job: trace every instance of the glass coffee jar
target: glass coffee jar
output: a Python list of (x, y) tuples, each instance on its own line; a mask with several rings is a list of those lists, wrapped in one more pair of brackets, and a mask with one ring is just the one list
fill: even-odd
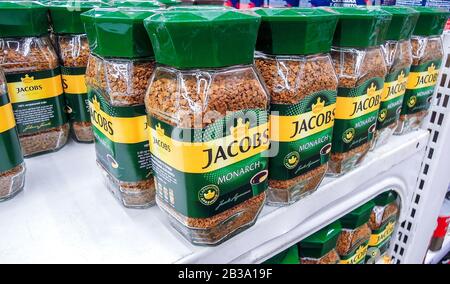
[(392, 16), (388, 13), (375, 8), (368, 8), (357, 7), (353, 8), (334, 8), (339, 14), (339, 19), (333, 42), (331, 54), (338, 79), (338, 88), (331, 155), (329, 165), (329, 173), (334, 176), (342, 175), (358, 166), (363, 160), (370, 149), (376, 126), (383, 87), (387, 69), (381, 46), (384, 42), (385, 36)]
[(267, 203), (278, 206), (291, 204), (317, 189), (327, 170), (333, 130), (337, 85), (337, 79), (329, 53), (337, 21), (336, 14), (320, 9), (296, 8), (288, 9), (274, 8), (255, 10), (262, 18), (256, 49), (255, 64), (265, 82), (271, 98), (271, 112), (270, 116), (271, 132), (271, 156), (269, 164), (269, 189), (267, 193)]
[(144, 98), (149, 80), (154, 68), (153, 50), (143, 24), (143, 20), (153, 14), (152, 10), (137, 8), (95, 8), (80, 15), (84, 23), (91, 51), (86, 72), (86, 79), (91, 119), (93, 126), (97, 162), (104, 175), (108, 189), (114, 194), (125, 207), (132, 208), (146, 208), (155, 204), (155, 188), (149, 146), (149, 134), (144, 102)]
[(23, 1), (1, 1), (0, 6), (0, 66), (4, 70), (8, 87), (8, 94), (12, 104), (24, 156), (29, 156), (57, 150), (64, 146), (67, 140), (69, 132), (68, 120), (64, 110), (65, 106), (58, 57), (48, 37), (48, 25), (47, 8), (37, 2)]
[(385, 44), (382, 46), (387, 66), (387, 73), (382, 94), (375, 136), (373, 140), (373, 148), (385, 144), (392, 135), (397, 127), (402, 107), (409, 72), (412, 61), (412, 51), (410, 39), (418, 18), (419, 13), (412, 9), (407, 7), (382, 7), (383, 10), (389, 12), (392, 16), (392, 20), (389, 26)]
[(397, 201), (397, 192), (390, 190), (379, 195), (373, 200), (375, 204), (371, 213), (368, 225), (371, 230), (371, 234), (368, 246), (366, 261), (368, 263), (375, 263), (381, 259), (387, 252), (399, 217), (399, 207)]
[(396, 132), (398, 134), (406, 133), (417, 129), (421, 126), (423, 121), (427, 114), (432, 101), (434, 91), (442, 61), (443, 53), (443, 49), (441, 36), (449, 15), (448, 12), (440, 9), (427, 7), (414, 7), (415, 10), (419, 12), (419, 18), (413, 32), (411, 40), (412, 50), (412, 64), (406, 85), (406, 90), (404, 98), (398, 126)]
[(269, 139), (268, 116), (269, 98), (253, 64), (255, 43), (261, 18), (252, 12), (242, 12), (221, 8), (216, 9), (183, 11), (170, 10), (158, 13), (146, 20), (145, 24), (155, 50), (155, 58), (159, 64), (152, 77), (145, 100), (151, 132), (151, 148), (157, 192), (156, 201), (160, 208), (168, 214), (170, 222), (182, 235), (195, 244), (215, 245), (254, 224), (265, 201), (265, 193), (268, 183), (268, 155)]

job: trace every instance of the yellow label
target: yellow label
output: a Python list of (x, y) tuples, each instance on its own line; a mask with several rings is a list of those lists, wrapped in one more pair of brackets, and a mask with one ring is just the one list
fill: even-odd
[(402, 72), (398, 75), (397, 79), (391, 82), (385, 82), (384, 85), (381, 101), (384, 102), (401, 96), (405, 94), (408, 77), (405, 77), (403, 72)]
[(132, 144), (147, 141), (149, 140), (149, 133), (146, 115), (142, 116), (126, 118), (122, 117), (112, 117), (99, 108), (101, 107), (96, 100), (94, 103), (90, 102), (91, 120), (94, 126), (110, 140), (117, 143)]
[(369, 245), (370, 246), (377, 246), (387, 239), (393, 232), (394, 230), (395, 225), (395, 221), (390, 221), (392, 222), (389, 222), (385, 229), (381, 232), (377, 234), (372, 234), (370, 238)]
[(339, 262), (342, 264), (357, 264), (361, 262), (366, 256), (368, 248), (368, 244), (366, 242), (366, 244), (359, 246), (354, 255), (347, 259), (343, 259)]
[(151, 128), (151, 138), (150, 149), (153, 154), (170, 166), (182, 172), (193, 173), (205, 173), (229, 166), (233, 164), (261, 153), (269, 149), (269, 135), (268, 122), (251, 128), (240, 119), (237, 126), (231, 129), (231, 135), (225, 137), (203, 142), (184, 142), (172, 139), (168, 135), (172, 135), (169, 133), (165, 133), (159, 124), (155, 129)]
[(436, 69), (434, 64), (431, 64), (427, 71), (419, 72), (410, 72), (407, 82), (407, 89), (419, 89), (427, 87), (431, 87), (435, 85), (436, 84), (439, 72), (439, 69)]
[(318, 112), (313, 110), (309, 112), (294, 116), (284, 116), (270, 115), (270, 132), (272, 141), (287, 142), (296, 141), (320, 132), (333, 126), (334, 120), (334, 113), (336, 105), (332, 103), (331, 105), (325, 106)]
[(63, 90), (60, 75), (48, 78), (35, 80), (34, 77), (27, 74), (21, 78), (21, 82), (8, 83), (8, 92), (10, 97), (11, 103), (19, 103), (43, 99), (51, 98), (56, 97), (62, 94)]
[(11, 129), (11, 128), (15, 127), (16, 123), (14, 118), (12, 106), (9, 102), (8, 104), (1, 106), (0, 107), (0, 133), (2, 133)]
[(337, 97), (336, 104), (335, 118), (347, 120), (357, 118), (372, 112), (378, 110), (381, 100), (381, 94), (383, 89), (377, 90), (376, 84), (372, 83), (373, 84), (369, 87), (364, 95), (355, 97)]
[(85, 81), (85, 75), (62, 75), (63, 84), (64, 92), (67, 94), (83, 94), (87, 93), (87, 89)]

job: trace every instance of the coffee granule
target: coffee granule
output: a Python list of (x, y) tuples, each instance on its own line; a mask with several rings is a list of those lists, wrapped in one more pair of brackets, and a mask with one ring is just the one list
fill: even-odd
[[(201, 129), (219, 120), (232, 112), (249, 109), (268, 109), (268, 98), (254, 68), (247, 66), (211, 70), (191, 70), (181, 71), (177, 69), (168, 67), (158, 67), (154, 74), (145, 99), (147, 112), (155, 118), (177, 127)], [(171, 207), (157, 195), (157, 204), (176, 220), (170, 218), (174, 227), (187, 238), (193, 242), (208, 245), (216, 244), (233, 234), (252, 225), (256, 219), (265, 201), (266, 194), (262, 193), (223, 212), (208, 218), (191, 218), (181, 214)]]
[(364, 242), (369, 240), (371, 235), (371, 231), (367, 223), (366, 223), (353, 230), (349, 229), (344, 229), (342, 230), (337, 242), (336, 249), (339, 255), (342, 256), (348, 255), (356, 246), (358, 246)]
[(90, 122), (73, 122), (72, 124), (72, 128), (76, 136), (78, 141), (88, 142), (92, 142), (94, 140), (94, 136), (92, 130), (92, 123)]
[[(87, 66), (89, 55), (90, 54), (89, 45), (86, 35), (58, 35), (57, 38), (59, 55), (61, 61), (61, 65), (65, 67), (77, 67), (81, 68)], [(78, 121), (73, 121), (71, 122), (73, 134), (76, 140), (82, 142), (92, 142), (94, 138), (92, 131), (92, 126), (91, 122), (86, 121), (82, 122)]]
[[(322, 54), (306, 56), (271, 56), (260, 53), (256, 53), (255, 64), (265, 82), (269, 92), (272, 104), (283, 104), (287, 105), (298, 104), (310, 95), (317, 92), (329, 90), (334, 92), (337, 88), (337, 80), (329, 54)], [(318, 186), (322, 180), (327, 170), (327, 162), (305, 173), (291, 179), (283, 180), (269, 179), (269, 189), (267, 193), (269, 203), (284, 204), (288, 204), (294, 202), (309, 193), (313, 192)]]
[(25, 167), (21, 164), (12, 169), (5, 172), (0, 173), (0, 201), (4, 201), (13, 197), (22, 190), (25, 182)]
[(319, 259), (315, 258), (301, 257), (300, 259), (300, 263), (303, 264), (338, 264), (340, 260), (339, 256), (335, 249), (333, 249)]
[(125, 207), (132, 208), (146, 208), (155, 205), (155, 195), (156, 191), (153, 177), (147, 180), (142, 181), (138, 182), (125, 182), (119, 181), (113, 177), (104, 170), (104, 173), (106, 178), (107, 186), (110, 190), (122, 203)]
[[(412, 54), (412, 66), (417, 66), (428, 62), (429, 61), (442, 59), (443, 55), (443, 48), (441, 39), (439, 36), (433, 37), (424, 37), (414, 36), (411, 38)], [(398, 126), (395, 133), (400, 134), (405, 133), (415, 129), (418, 129), (421, 125), (428, 113), (428, 109), (414, 113), (410, 114), (402, 114), (400, 117)]]
[[(24, 38), (0, 38), (0, 65), (7, 74), (11, 74), (51, 70), (58, 67), (58, 58), (48, 37), (26, 37)], [(29, 156), (50, 151), (56, 150), (64, 146), (67, 141), (69, 130), (69, 124), (66, 123), (60, 126), (31, 134), (20, 134), (20, 139), (22, 150), (24, 156)]]
[(370, 216), (370, 218), (369, 223), (368, 223), (371, 230), (378, 230), (386, 221), (387, 220), (393, 216), (396, 216), (398, 213), (398, 206), (396, 202), (392, 202), (384, 207), (381, 218), (377, 215), (382, 213), (377, 212), (377, 207), (375, 207)]
[(191, 240), (196, 243), (200, 243), (206, 245), (216, 245), (226, 238), (227, 238), (253, 225), (262, 208), (262, 206), (265, 202), (266, 194), (262, 193), (226, 211), (208, 218), (189, 218), (179, 213), (164, 202), (158, 194), (156, 197), (156, 201), (159, 207), (175, 218), (170, 220), (174, 227), (182, 233), (186, 238)]
[[(335, 70), (338, 77), (338, 87), (345, 88), (353, 88), (357, 87), (366, 81), (372, 78), (379, 77), (384, 78), (387, 73), (386, 63), (381, 48), (375, 47), (362, 50), (358, 49), (332, 48), (331, 54)], [(338, 153), (332, 152), (329, 164), (329, 171), (331, 174), (338, 175), (346, 172), (357, 166), (364, 158), (370, 149), (371, 145), (371, 140), (349, 151), (342, 153)], [(337, 134), (333, 132), (333, 137)]]
[[(217, 73), (213, 75), (207, 71), (199, 71), (183, 74), (180, 79), (182, 83), (178, 82), (177, 78), (173, 73), (178, 71), (170, 68), (162, 67), (156, 70), (155, 79), (150, 86), (146, 100), (147, 111), (161, 120), (178, 127), (183, 128), (204, 128), (225, 116), (227, 112), (231, 112), (248, 109), (268, 109), (268, 99), (255, 72), (252, 68), (245, 67)], [(201, 89), (199, 84), (205, 81), (209, 81), (207, 85)]]
[(86, 76), (86, 81), (88, 85), (95, 87), (105, 92), (109, 95), (108, 100), (112, 106), (130, 106), (143, 104), (147, 86), (155, 65), (154, 60), (134, 60), (101, 58), (94, 55), (90, 55), (88, 61)]

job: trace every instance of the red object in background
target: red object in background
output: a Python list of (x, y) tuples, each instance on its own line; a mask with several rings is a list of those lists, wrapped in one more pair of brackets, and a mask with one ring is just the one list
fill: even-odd
[(432, 251), (439, 251), (442, 247), (445, 237), (447, 233), (450, 221), (450, 200), (446, 199), (437, 220), (437, 226), (433, 234), (432, 240), (431, 240), (429, 249)]
[(446, 24), (445, 28), (445, 32), (446, 31), (450, 30), (450, 19), (449, 19)]

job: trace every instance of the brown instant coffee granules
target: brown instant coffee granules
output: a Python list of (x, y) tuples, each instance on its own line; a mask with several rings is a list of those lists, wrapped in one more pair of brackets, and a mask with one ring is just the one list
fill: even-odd
[(369, 240), (371, 233), (371, 231), (367, 223), (353, 230), (343, 229), (338, 239), (336, 249), (339, 255), (346, 255), (350, 253), (352, 249), (354, 249), (356, 245), (359, 245)]
[(300, 264), (337, 264), (341, 261), (340, 260), (339, 256), (335, 249), (332, 249), (326, 254), (320, 258), (316, 259), (315, 258), (301, 257), (300, 260)]

